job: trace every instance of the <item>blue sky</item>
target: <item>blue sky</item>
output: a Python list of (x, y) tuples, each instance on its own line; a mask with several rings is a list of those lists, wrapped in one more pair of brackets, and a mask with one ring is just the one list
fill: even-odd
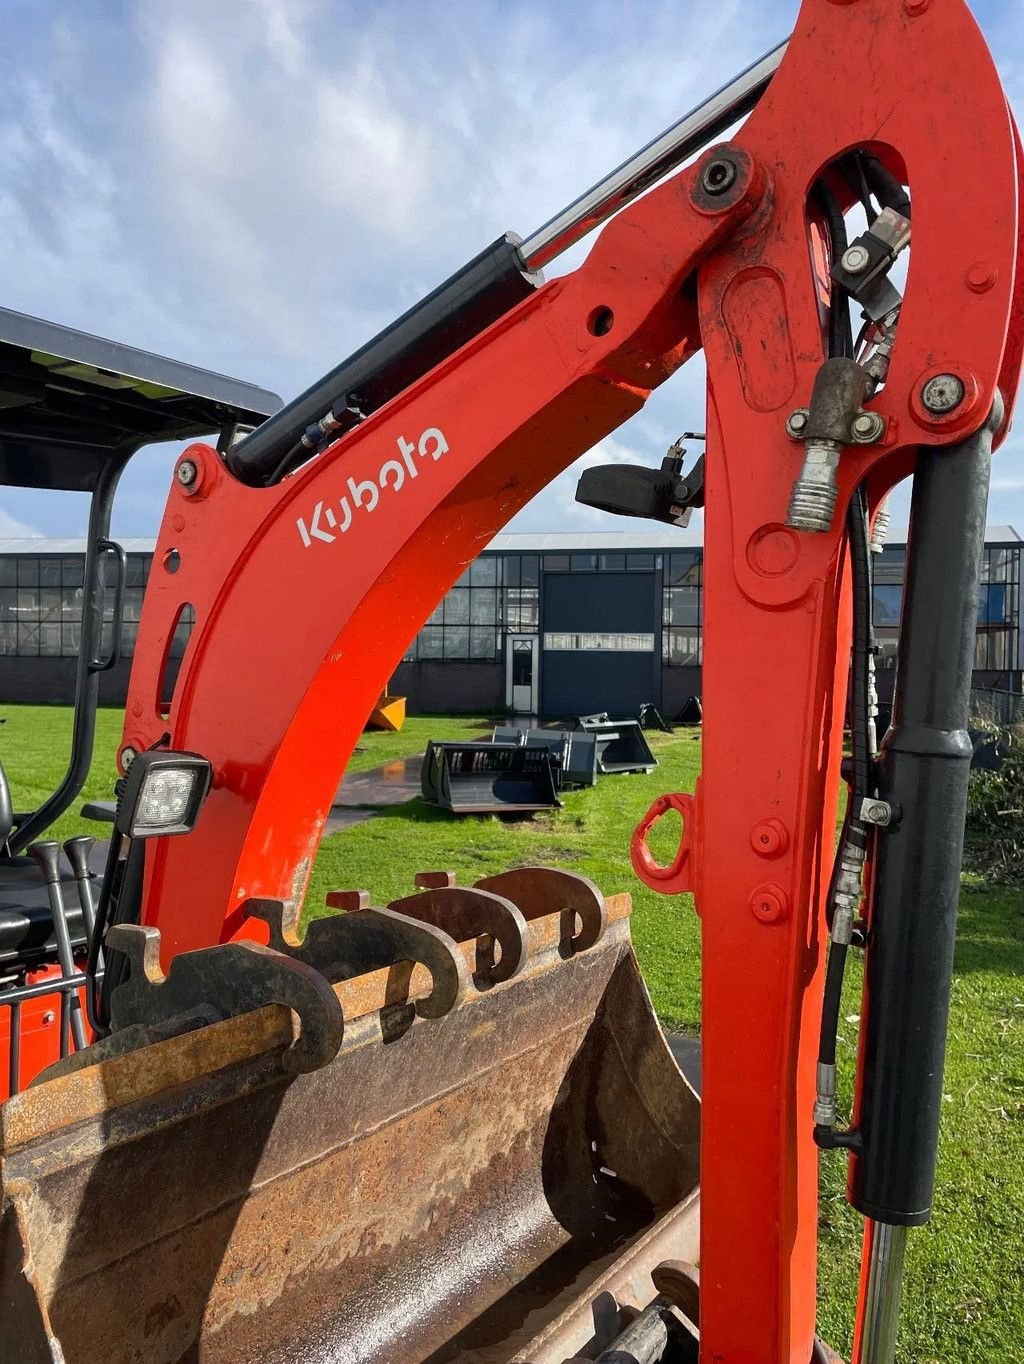
[[(563, 0), (438, 0), (419, 4), (390, 0), (122, 0), (118, 3), (6, 0), (0, 123), (0, 237), (5, 251), (1, 304), (263, 384), (289, 398), (356, 347), (506, 228), (526, 233), (790, 30), (797, 0), (597, 0), (587, 5)], [(656, 461), (679, 431), (703, 425), (703, 371), (693, 362), (633, 420), (587, 458)], [(116, 534), (153, 534), (158, 527), (173, 451), (142, 451), (123, 481), (115, 512)], [(76, 534), (84, 528), (84, 499), (0, 489), (0, 533)], [(1024, 13), (1019, 0), (986, 0), (975, 6), (1019, 115), (1024, 111)], [(518, 516), (516, 529), (586, 529), (608, 520), (574, 506), (575, 466)], [(998, 457), (989, 520), (1024, 523), (1024, 434), (1014, 434)]]

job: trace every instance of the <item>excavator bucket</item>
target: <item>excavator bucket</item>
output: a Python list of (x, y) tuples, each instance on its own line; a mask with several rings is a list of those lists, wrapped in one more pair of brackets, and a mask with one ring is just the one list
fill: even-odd
[(546, 748), (510, 743), (431, 741), (427, 746), (421, 770), (421, 789), (425, 799), (457, 814), (512, 813), (530, 813), (558, 807), (553, 759)]
[[(251, 1006), (266, 969), (279, 981), (295, 968), (306, 994), (296, 1016), (279, 1002), (197, 1028), (198, 1000), (179, 993), (189, 1030), (167, 1037), (169, 1009), (155, 1009), (154, 998), (216, 980), (219, 947), (177, 957), (165, 981), (144, 982), (123, 1008), (163, 1019), (164, 1038), (116, 1055), (117, 1034), (60, 1066), (0, 1109), (3, 1209), (0, 1224), (0, 1293), (7, 1335), (25, 1364), (150, 1364), (344, 1361), (348, 1364), (559, 1364), (576, 1356), (594, 1359), (652, 1297), (652, 1272), (662, 1285), (698, 1248), (698, 1100), (674, 1063), (652, 1009), (630, 944), (628, 896), (602, 897), (584, 877), (522, 868), (463, 889), (442, 873), (418, 878), (418, 891), (380, 911), (355, 892), (328, 897), (342, 912), (312, 923), (303, 943), (278, 901), (250, 907), (270, 924), (270, 950), (232, 943), (231, 971), (252, 970)], [(296, 1062), (307, 1023), (314, 961), (344, 1013), (344, 1036), (321, 1030)], [(155, 930), (127, 929), (118, 946), (141, 934), (149, 955)]]
[(577, 724), (578, 728), (594, 736), (597, 744), (597, 770), (602, 774), (637, 772), (650, 773), (658, 764), (639, 721), (632, 719), (611, 720), (606, 713), (578, 717)]

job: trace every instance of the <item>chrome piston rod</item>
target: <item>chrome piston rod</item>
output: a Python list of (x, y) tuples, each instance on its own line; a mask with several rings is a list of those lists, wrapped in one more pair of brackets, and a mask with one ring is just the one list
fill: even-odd
[(525, 266), (533, 272), (542, 268), (651, 186), (723, 134), (726, 129), (754, 108), (780, 65), (788, 45), (788, 39), (772, 49), (702, 103), (690, 111), (523, 241), (519, 248)]
[(854, 1344), (854, 1364), (894, 1364), (907, 1232), (907, 1227), (869, 1221), (865, 1229), (863, 1260), (858, 1317), (858, 1336)]

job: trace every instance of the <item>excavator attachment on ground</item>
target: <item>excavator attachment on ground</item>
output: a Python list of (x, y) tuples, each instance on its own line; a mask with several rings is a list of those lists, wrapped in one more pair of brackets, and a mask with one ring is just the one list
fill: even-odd
[[(147, 1364), (336, 1361), (352, 1364), (559, 1363), (583, 1351), (594, 1358), (656, 1294), (650, 1275), (666, 1262), (694, 1262), (698, 1253), (698, 1100), (674, 1063), (650, 1005), (630, 942), (628, 896), (602, 897), (589, 882), (563, 873), (523, 869), (465, 889), (444, 878), (391, 907), (395, 916), (432, 929), (425, 948), (394, 932), (393, 963), (337, 982), (332, 990), (344, 1014), (344, 1037), (331, 1060), (306, 1074), (282, 1066), (294, 1045), (292, 1013), (277, 1003), (40, 1081), (2, 1109), (3, 1212), (0, 1290), (6, 1340), (16, 1340), (25, 1364)], [(337, 970), (331, 923), (372, 911), (356, 908), (313, 923), (304, 945), (330, 976)], [(300, 1000), (297, 1029), (316, 1024)], [(249, 966), (257, 980), (264, 963), (257, 954)], [(383, 961), (380, 945), (362, 960)]]
[(452, 741), (433, 741), (428, 744), (421, 770), (421, 787), (424, 799), (456, 814), (524, 814), (557, 808), (561, 803), (557, 795), (554, 759), (547, 748), (516, 743)]

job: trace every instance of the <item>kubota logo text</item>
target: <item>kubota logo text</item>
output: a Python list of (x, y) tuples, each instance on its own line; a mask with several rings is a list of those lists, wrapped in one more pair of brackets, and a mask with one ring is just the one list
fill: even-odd
[(400, 491), (408, 478), (415, 479), (418, 475), (418, 460), (430, 456), (436, 461), (449, 449), (446, 439), (440, 428), (428, 427), (421, 435), (416, 445), (399, 435), (396, 442), (401, 458), (393, 458), (383, 462), (375, 480), (369, 479), (358, 482), (350, 476), (347, 481), (347, 494), (341, 496), (336, 504), (317, 502), (308, 520), (299, 517), (296, 524), (304, 547), (310, 547), (315, 539), (330, 543), (349, 530), (357, 510), (361, 508), (371, 514), (378, 507), (381, 490)]

